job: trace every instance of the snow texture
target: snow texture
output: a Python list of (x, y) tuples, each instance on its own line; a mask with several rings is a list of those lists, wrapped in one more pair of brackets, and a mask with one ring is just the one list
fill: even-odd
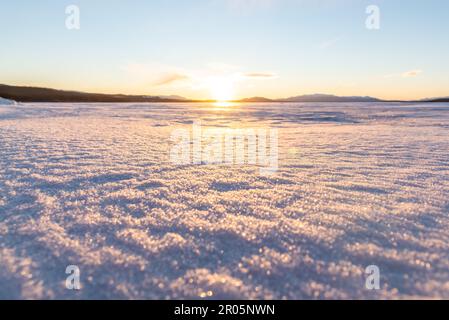
[[(0, 299), (31, 299), (347, 299), (449, 298), (449, 104), (308, 104), (248, 104), (226, 108), (205, 104), (32, 104), (1, 106), (0, 115)], [(262, 176), (256, 166), (199, 165), (175, 166), (170, 161), (170, 133), (177, 128), (188, 128), (199, 118), (204, 126), (218, 128), (279, 128), (279, 171), (273, 176)], [(67, 265), (78, 265), (81, 272), (81, 290), (68, 290), (65, 286)], [(381, 290), (367, 291), (365, 268), (377, 264), (381, 273)]]
[(5, 99), (0, 97), (0, 106), (3, 105), (15, 105), (16, 103), (16, 102), (11, 100)]

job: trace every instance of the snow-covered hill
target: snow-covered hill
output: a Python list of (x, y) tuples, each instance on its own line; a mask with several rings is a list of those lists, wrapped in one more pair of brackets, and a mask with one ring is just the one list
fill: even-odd
[(18, 104), (15, 101), (6, 99), (0, 97), (0, 105), (13, 105)]

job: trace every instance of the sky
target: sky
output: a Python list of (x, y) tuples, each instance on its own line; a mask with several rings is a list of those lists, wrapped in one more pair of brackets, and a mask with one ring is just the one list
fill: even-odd
[[(173, 0), (16, 0), (0, 2), (0, 84), (39, 86), (93, 92), (156, 95), (179, 95), (191, 98), (224, 100), (258, 96), (278, 98), (317, 93), (370, 96), (387, 99), (412, 99), (449, 96), (449, 0)], [(367, 28), (367, 20), (372, 21), (372, 10), (367, 14), (367, 7), (375, 5), (380, 10), (378, 29)], [(76, 5), (79, 10), (79, 29), (67, 28), (67, 22), (72, 27), (76, 17), (73, 10), (66, 13), (67, 6)]]

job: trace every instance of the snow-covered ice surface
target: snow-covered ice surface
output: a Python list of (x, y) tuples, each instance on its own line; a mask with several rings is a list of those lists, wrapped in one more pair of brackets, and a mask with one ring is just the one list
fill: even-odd
[(16, 102), (11, 100), (5, 99), (1, 97), (0, 98), (0, 106), (5, 105), (15, 105), (16, 103)]
[[(224, 108), (211, 105), (176, 104), (25, 104), (0, 107), (0, 298), (53, 299), (94, 299), (241, 298), (245, 299), (432, 298), (449, 298), (449, 104), (406, 105), (394, 104), (249, 104)], [(169, 162), (170, 134), (177, 127), (188, 127), (199, 118), (204, 126), (220, 128), (279, 128), (280, 170), (273, 176), (264, 176), (253, 166), (198, 165), (176, 166)], [(368, 291), (365, 287), (365, 267), (376, 264), (381, 270), (381, 291)], [(81, 271), (81, 291), (72, 291), (65, 288), (67, 265), (78, 265)]]

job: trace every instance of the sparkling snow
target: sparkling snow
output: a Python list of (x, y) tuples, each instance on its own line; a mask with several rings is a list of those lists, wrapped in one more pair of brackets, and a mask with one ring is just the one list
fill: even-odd
[[(0, 298), (53, 299), (151, 298), (234, 299), (445, 298), (449, 295), (449, 104), (248, 104), (226, 108), (212, 105), (176, 104), (23, 104), (0, 107)], [(170, 161), (170, 133), (177, 128), (188, 128), (199, 118), (204, 126), (219, 128), (279, 128), (279, 172), (263, 177), (256, 166), (197, 165), (175, 166)], [(365, 288), (365, 267), (376, 264), (381, 270), (381, 290), (371, 292)], [(65, 288), (67, 265), (78, 265), (81, 271), (81, 291), (72, 291)]]

